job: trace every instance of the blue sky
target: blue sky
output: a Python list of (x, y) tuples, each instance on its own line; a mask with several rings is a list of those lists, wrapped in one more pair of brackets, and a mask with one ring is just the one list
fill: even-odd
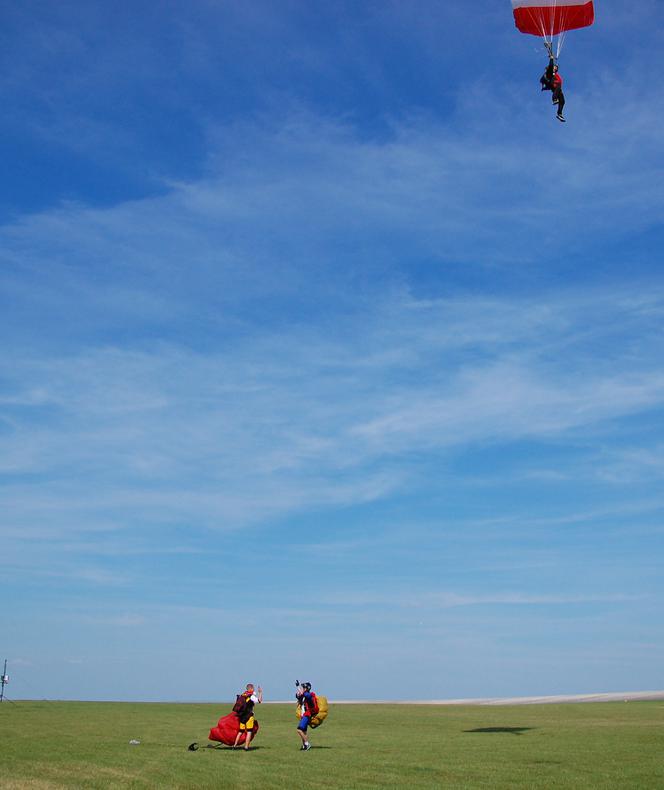
[(664, 646), (664, 401), (663, 152), (664, 98), (654, 77), (664, 69), (664, 34), (658, 2), (600, 2), (594, 28), (568, 34), (561, 60), (568, 124), (559, 124), (537, 81), (546, 61), (538, 41), (515, 31), (509, 3), (375, 2), (141, 2), (110, 4), (95, 2), (0, 2), (3, 179), (0, 183), (0, 489), (1, 656), (10, 659), (11, 697), (225, 700), (245, 681), (262, 683), (269, 698), (286, 698), (297, 676), (336, 698), (438, 698), (660, 689)]

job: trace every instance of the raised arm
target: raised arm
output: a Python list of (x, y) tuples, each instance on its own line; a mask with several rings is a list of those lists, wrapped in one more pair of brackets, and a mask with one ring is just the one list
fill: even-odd
[(545, 72), (546, 79), (550, 81), (553, 79), (553, 70), (555, 63), (553, 56), (550, 56), (549, 62)]

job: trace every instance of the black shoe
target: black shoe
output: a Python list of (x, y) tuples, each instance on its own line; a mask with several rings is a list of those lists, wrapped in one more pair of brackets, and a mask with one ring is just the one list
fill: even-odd
[(566, 120), (561, 113), (557, 113), (557, 119), (562, 122), (566, 122)]

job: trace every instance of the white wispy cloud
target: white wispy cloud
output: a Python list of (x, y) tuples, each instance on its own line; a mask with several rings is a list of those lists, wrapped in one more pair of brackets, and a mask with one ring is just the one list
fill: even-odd
[[(561, 441), (572, 428), (578, 441), (585, 431), (610, 431), (611, 422), (660, 407), (664, 401), (664, 372), (653, 351), (634, 362), (627, 339), (621, 369), (587, 359), (583, 326), (584, 303), (561, 296), (543, 301), (538, 311), (526, 310), (519, 326), (519, 303), (473, 302), (429, 304), (415, 319), (412, 299), (383, 305), (366, 315), (362, 327), (354, 320), (335, 337), (320, 337), (299, 329), (227, 344), (225, 349), (202, 353), (163, 344), (149, 350), (99, 349), (63, 358), (16, 360), (4, 376), (12, 382), (12, 404), (21, 403), (0, 441), (5, 472), (46, 476), (36, 500), (25, 495), (31, 484), (15, 481), (4, 490), (15, 495), (4, 511), (9, 524), (48, 512), (51, 522), (61, 522), (74, 514), (79, 525), (95, 510), (90, 526), (104, 513), (100, 525), (126, 520), (126, 514), (161, 510), (174, 520), (193, 513), (209, 525), (237, 524), (318, 504), (358, 503), (382, 497), (408, 481), (407, 465), (395, 465), (392, 459), (428, 451), (448, 451), (474, 443), (508, 443), (528, 438)], [(611, 301), (603, 293), (603, 322), (609, 331), (611, 314), (626, 312), (622, 294)], [(85, 480), (105, 482), (83, 488), (66, 472), (70, 469)], [(476, 360), (457, 355), (456, 351), (476, 348)], [(644, 325), (636, 309), (634, 332)], [(497, 331), (501, 313), (505, 318), (503, 335)], [(537, 328), (533, 330), (532, 312), (538, 312)], [(597, 312), (595, 293), (587, 298)], [(355, 331), (352, 343), (342, 335)]]
[(83, 618), (83, 621), (89, 624), (117, 628), (132, 628), (141, 627), (145, 625), (147, 621), (146, 617), (140, 614), (132, 613), (117, 614), (119, 615), (97, 617), (91, 616)]
[(354, 594), (336, 594), (326, 599), (325, 603), (353, 607), (361, 610), (367, 607), (388, 607), (396, 609), (417, 609), (438, 610), (472, 606), (573, 606), (577, 605), (619, 603), (637, 600), (636, 596), (622, 594), (586, 595), (553, 595), (512, 592), (483, 594), (468, 594), (449, 592), (424, 592), (413, 595), (402, 591), (397, 593), (382, 592), (370, 593), (359, 591)]
[[(500, 128), (488, 139), (473, 104), (460, 105), (453, 127), (422, 117), (396, 125), (389, 140), (359, 139), (351, 126), (300, 112), (282, 124), (243, 123), (213, 135), (207, 174), (198, 181), (171, 184), (166, 194), (101, 210), (71, 204), (17, 221), (0, 232), (9, 303), (3, 374), (0, 466), (10, 478), (3, 489), (5, 530), (37, 535), (123, 528), (139, 519), (227, 529), (311, 508), (372, 502), (404, 489), (410, 480), (409, 460), (424, 452), (444, 454), (472, 445), (528, 440), (563, 441), (573, 430), (576, 438), (663, 405), (664, 378), (655, 329), (661, 318), (664, 295), (653, 280), (524, 296), (419, 296), (411, 291), (400, 264), (415, 259), (440, 266), (448, 261), (531, 261), (544, 252), (533, 253), (535, 238), (547, 243), (551, 215), (550, 168), (559, 174), (555, 224), (579, 248), (589, 225), (614, 238), (660, 218), (656, 199), (662, 154), (651, 138), (662, 108), (647, 102), (631, 126), (604, 131), (608, 111), (594, 98), (573, 139), (559, 140), (545, 170), (540, 165), (550, 137), (528, 135), (535, 113), (526, 116), (526, 133), (515, 136)], [(612, 344), (611, 360), (597, 351)], [(621, 145), (636, 134), (642, 145)], [(487, 99), (483, 86), (473, 96)]]

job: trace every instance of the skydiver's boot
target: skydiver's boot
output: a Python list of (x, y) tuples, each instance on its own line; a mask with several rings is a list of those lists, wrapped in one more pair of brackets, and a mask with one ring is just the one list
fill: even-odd
[(566, 120), (563, 116), (562, 113), (558, 112), (556, 116), (558, 120), (562, 122), (566, 122)]

